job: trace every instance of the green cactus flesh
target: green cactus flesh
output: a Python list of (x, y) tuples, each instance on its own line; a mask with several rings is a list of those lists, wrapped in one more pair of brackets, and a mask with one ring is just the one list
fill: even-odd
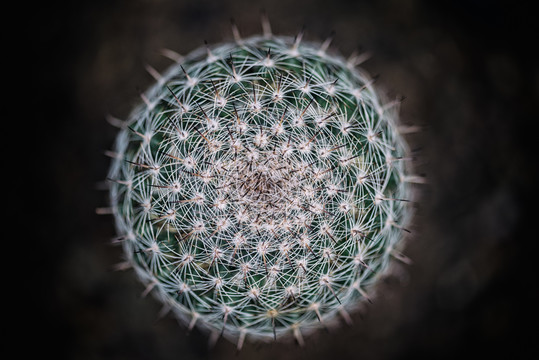
[(329, 54), (317, 44), (301, 42), (299, 38), (256, 36), (237, 42), (198, 49), (170, 68), (143, 96), (144, 101), (131, 114), (118, 135), (109, 176), (113, 211), (126, 258), (144, 284), (188, 326), (221, 333), (230, 340), (256, 339), (269, 340), (293, 335), (301, 342), (301, 336), (352, 311), (366, 299), (368, 291), (386, 271), (392, 255), (403, 237), (402, 230), (410, 215), (406, 202), (411, 196), (405, 173), (406, 144), (398, 132), (395, 109), (383, 105), (368, 76), (338, 56)]

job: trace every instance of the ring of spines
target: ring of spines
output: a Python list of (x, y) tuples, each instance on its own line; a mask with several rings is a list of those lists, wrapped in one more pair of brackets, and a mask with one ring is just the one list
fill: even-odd
[(301, 345), (305, 334), (336, 321), (339, 316), (350, 322), (349, 313), (369, 298), (368, 291), (387, 270), (390, 260), (401, 240), (410, 216), (407, 203), (411, 196), (406, 164), (407, 146), (398, 130), (395, 103), (383, 104), (366, 74), (339, 56), (327, 52), (327, 42), (321, 45), (302, 41), (302, 36), (282, 37), (266, 34), (211, 47), (206, 46), (181, 59), (162, 76), (156, 75), (157, 83), (142, 95), (143, 101), (131, 114), (118, 135), (109, 176), (112, 208), (126, 259), (150, 290), (191, 329), (196, 325), (237, 342), (240, 349), (246, 338), (268, 340), (294, 336)]

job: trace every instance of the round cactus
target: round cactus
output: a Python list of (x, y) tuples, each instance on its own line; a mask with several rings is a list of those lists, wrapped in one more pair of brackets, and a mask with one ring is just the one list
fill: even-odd
[(156, 74), (157, 83), (142, 95), (143, 101), (131, 114), (118, 134), (109, 176), (112, 208), (126, 259), (143, 283), (190, 328), (195, 326), (221, 334), (241, 347), (245, 339), (270, 340), (292, 336), (301, 344), (306, 333), (342, 318), (349, 321), (349, 313), (367, 299), (371, 288), (386, 271), (411, 215), (408, 204), (412, 194), (406, 167), (407, 147), (399, 131), (394, 104), (384, 104), (372, 85), (372, 80), (352, 62), (327, 52), (328, 42), (318, 44), (302, 41), (302, 37), (281, 37), (268, 34), (202, 48), (177, 61), (163, 76)]

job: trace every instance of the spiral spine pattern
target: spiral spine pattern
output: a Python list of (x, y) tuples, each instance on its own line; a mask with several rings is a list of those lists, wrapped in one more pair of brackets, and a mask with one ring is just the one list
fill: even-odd
[(397, 103), (383, 103), (372, 84), (372, 79), (350, 61), (327, 51), (328, 43), (318, 44), (302, 41), (302, 36), (286, 37), (265, 34), (196, 50), (175, 64), (163, 75), (155, 74), (156, 84), (142, 95), (142, 102), (122, 125), (116, 141), (109, 176), (111, 205), (126, 259), (143, 283), (190, 328), (196, 326), (220, 334), (241, 346), (245, 339), (271, 340), (294, 336), (301, 345), (306, 334), (341, 317), (349, 321), (349, 314), (368, 298), (369, 289), (386, 273), (391, 259), (396, 254), (411, 216), (409, 204), (412, 194), (406, 159), (409, 151), (397, 124)]

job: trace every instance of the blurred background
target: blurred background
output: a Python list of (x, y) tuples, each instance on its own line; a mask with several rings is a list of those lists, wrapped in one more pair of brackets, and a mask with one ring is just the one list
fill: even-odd
[[(530, 228), (538, 221), (527, 203), (536, 196), (537, 154), (536, 126), (539, 97), (539, 62), (535, 54), (539, 32), (531, 9), (515, 1), (481, 0), (426, 1), (416, 0), (346, 1), (335, 0), (251, 1), (81, 0), (74, 2), (40, 4), (21, 11), (24, 17), (22, 48), (30, 51), (32, 80), (24, 83), (33, 100), (22, 109), (32, 113), (31, 124), (38, 145), (32, 148), (39, 160), (32, 171), (42, 174), (34, 188), (39, 193), (38, 220), (18, 219), (23, 227), (32, 229), (32, 251), (39, 256), (27, 260), (32, 266), (31, 307), (21, 310), (32, 318), (20, 330), (32, 348), (58, 359), (417, 359), (443, 359), (471, 356), (486, 358), (537, 358), (537, 237)], [(428, 179), (416, 208), (417, 215), (406, 251), (414, 264), (401, 267), (384, 285), (388, 290), (365, 312), (353, 315), (354, 325), (316, 334), (302, 349), (292, 344), (247, 345), (236, 355), (235, 346), (222, 339), (210, 350), (205, 336), (195, 331), (190, 334), (169, 315), (159, 317), (160, 305), (152, 297), (142, 298), (143, 287), (131, 272), (112, 271), (121, 258), (120, 248), (109, 245), (115, 235), (112, 217), (96, 215), (95, 209), (107, 206), (107, 193), (98, 189), (107, 174), (109, 160), (103, 152), (111, 148), (117, 130), (104, 120), (107, 114), (123, 119), (153, 79), (144, 69), (145, 63), (163, 71), (172, 62), (159, 53), (165, 47), (183, 55), (204, 44), (232, 39), (230, 21), (233, 17), (244, 37), (261, 32), (260, 12), (265, 9), (275, 34), (294, 35), (305, 25), (307, 40), (323, 40), (335, 30), (332, 48), (347, 56), (356, 50), (374, 55), (361, 66), (373, 75), (379, 75), (378, 85), (389, 97), (406, 96), (400, 110), (403, 123), (423, 126), (425, 131), (408, 138), (417, 154), (416, 170)]]

